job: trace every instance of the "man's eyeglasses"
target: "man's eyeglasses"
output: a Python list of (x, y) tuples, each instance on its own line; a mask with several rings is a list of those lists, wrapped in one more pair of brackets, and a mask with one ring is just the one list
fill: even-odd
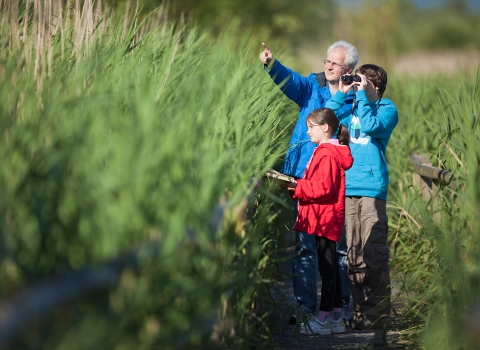
[(347, 66), (339, 64), (335, 62), (333, 62), (329, 60), (324, 59), (323, 61), (325, 65), (328, 65), (335, 69), (336, 68), (344, 68)]

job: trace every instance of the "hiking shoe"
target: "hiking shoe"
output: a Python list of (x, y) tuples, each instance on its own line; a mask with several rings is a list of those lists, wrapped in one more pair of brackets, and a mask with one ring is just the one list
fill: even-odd
[(296, 325), (296, 313), (295, 313), (292, 315), (291, 316), (288, 323), (290, 325)]
[(304, 311), (300, 309), (300, 310), (294, 312), (290, 317), (288, 324), (291, 325), (296, 325), (297, 319), (297, 312), (301, 320), (305, 317), (310, 317), (315, 318), (314, 314)]
[(350, 313), (348, 309), (349, 308), (342, 308), (341, 314), (341, 318), (342, 318), (345, 325), (345, 326), (350, 327), (350, 322), (351, 318)]
[(382, 329), (384, 325), (383, 321), (380, 317), (368, 316), (364, 314), (359, 314), (357, 313), (351, 320), (351, 322), (350, 327), (355, 330), (361, 330)]
[(300, 333), (303, 334), (308, 334), (327, 335), (332, 333), (331, 330), (328, 320), (327, 320), (323, 323), (322, 323), (315, 318), (309, 318), (306, 325), (303, 321), (300, 325)]
[(332, 335), (333, 334), (340, 334), (345, 333), (345, 327), (344, 323), (343, 318), (340, 318), (337, 320), (336, 321), (330, 318), (329, 317), (329, 322)]

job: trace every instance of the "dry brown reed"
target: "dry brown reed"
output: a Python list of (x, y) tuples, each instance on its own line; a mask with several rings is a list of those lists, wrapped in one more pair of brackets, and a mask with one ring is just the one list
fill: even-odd
[(166, 27), (161, 25), (167, 22), (167, 12), (168, 6), (165, 0), (156, 11), (152, 12), (140, 27), (140, 21), (144, 20), (139, 16), (140, 9), (138, 0), (128, 2), (125, 14), (122, 19), (122, 23), (115, 19), (114, 13), (109, 13), (101, 0), (68, 0), (64, 2), (60, 0), (0, 0), (0, 11), (2, 15), (0, 23), (4, 45), (9, 51), (20, 52), (20, 60), (29, 69), (33, 66), (33, 74), (37, 84), (37, 90), (42, 91), (46, 79), (51, 78), (53, 71), (53, 61), (59, 56), (62, 61), (68, 59), (70, 63), (80, 62), (90, 56), (92, 45), (113, 36), (115, 32), (115, 26), (122, 25), (120, 41), (131, 40), (132, 49), (140, 40), (144, 34), (153, 29), (161, 27), (164, 34)]

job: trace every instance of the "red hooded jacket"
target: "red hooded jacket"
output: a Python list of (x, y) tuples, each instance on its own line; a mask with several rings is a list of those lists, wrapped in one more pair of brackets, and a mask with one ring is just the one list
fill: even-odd
[(291, 195), (293, 199), (298, 199), (298, 214), (294, 228), (295, 230), (324, 237), (333, 241), (339, 242), (342, 236), (345, 217), (345, 170), (347, 170), (353, 165), (353, 159), (350, 152), (350, 148), (339, 144), (337, 139), (330, 139), (329, 142), (320, 144), (315, 150), (307, 166), (302, 179), (297, 180), (297, 185), (294, 194)]

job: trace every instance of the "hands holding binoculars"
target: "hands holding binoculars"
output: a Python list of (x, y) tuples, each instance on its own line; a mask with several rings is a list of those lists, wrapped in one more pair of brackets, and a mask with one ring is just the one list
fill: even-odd
[(369, 82), (365, 76), (365, 75), (361, 74), (357, 73), (359, 74), (346, 74), (342, 76), (341, 76), (339, 84), (339, 90), (346, 94), (353, 86), (357, 86), (358, 90), (365, 90)]

